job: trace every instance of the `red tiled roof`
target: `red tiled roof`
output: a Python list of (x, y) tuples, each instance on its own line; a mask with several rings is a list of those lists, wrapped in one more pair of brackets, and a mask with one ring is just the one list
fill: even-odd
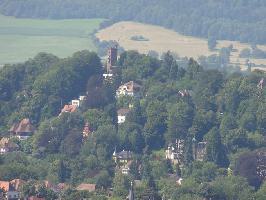
[(63, 109), (62, 108), (61, 113), (66, 112), (70, 112), (71, 113), (76, 111), (77, 107), (78, 106), (72, 105), (65, 105)]
[(7, 181), (0, 181), (0, 188), (7, 192), (8, 190), (9, 192), (10, 187), (10, 183)]
[(79, 187), (78, 185), (76, 189), (80, 191), (85, 190), (91, 192), (92, 192), (96, 190), (96, 184), (89, 184), (83, 183), (79, 185)]

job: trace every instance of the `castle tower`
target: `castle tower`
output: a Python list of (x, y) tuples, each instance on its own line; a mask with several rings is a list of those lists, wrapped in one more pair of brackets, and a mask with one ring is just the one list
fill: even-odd
[(111, 71), (112, 66), (115, 66), (117, 62), (118, 50), (117, 45), (116, 45), (113, 47), (109, 48), (108, 53), (107, 68), (107, 73), (110, 73)]

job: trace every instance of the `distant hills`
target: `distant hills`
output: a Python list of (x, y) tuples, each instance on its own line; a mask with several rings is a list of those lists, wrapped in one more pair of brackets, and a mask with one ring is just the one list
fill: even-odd
[(266, 44), (266, 0), (260, 0), (253, 1), (241, 0), (170, 0), (166, 1), (158, 0), (102, 0), (101, 1), (95, 0), (39, 0), (0, 0), (0, 12), (6, 15), (10, 15), (18, 17), (45, 18), (50, 18), (54, 19), (63, 18), (107, 18), (113, 21), (129, 20), (142, 22), (159, 25), (173, 29), (182, 34), (212, 39), (217, 39), (236, 40), (256, 44)]

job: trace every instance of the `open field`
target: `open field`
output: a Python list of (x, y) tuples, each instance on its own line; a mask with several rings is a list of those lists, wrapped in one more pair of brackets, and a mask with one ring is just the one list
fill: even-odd
[[(140, 23), (130, 22), (120, 22), (104, 29), (99, 31), (96, 35), (100, 40), (116, 40), (121, 46), (127, 50), (137, 50), (142, 53), (147, 53), (151, 50), (155, 50), (160, 54), (169, 50), (176, 53), (182, 57), (192, 57), (196, 59), (202, 55), (209, 56), (209, 55), (217, 53), (217, 51), (209, 51), (208, 47), (207, 40), (199, 38), (191, 37), (182, 35), (170, 30), (157, 26), (149, 25)], [(239, 58), (239, 54), (242, 49), (250, 47), (250, 45), (234, 41), (218, 41), (217, 49), (224, 47), (228, 47), (231, 43), (236, 51), (231, 54), (230, 62), (233, 64), (239, 64), (242, 69), (246, 69), (245, 63), (247, 59)], [(249, 59), (257, 65), (264, 65), (261, 67), (266, 67), (266, 59)], [(149, 40), (147, 41), (136, 41), (131, 39), (132, 37), (138, 35), (140, 35)], [(258, 47), (266, 50), (266, 46), (260, 46)]]
[(95, 50), (95, 47), (91, 39), (91, 35), (99, 26), (103, 19), (84, 19), (62, 20), (50, 20), (28, 19), (17, 19), (13, 17), (8, 17), (0, 15), (0, 66), (6, 63), (13, 63), (25, 61), (29, 58), (35, 56), (39, 52), (45, 52), (52, 53), (60, 57), (66, 57), (72, 54), (73, 52), (84, 49)]

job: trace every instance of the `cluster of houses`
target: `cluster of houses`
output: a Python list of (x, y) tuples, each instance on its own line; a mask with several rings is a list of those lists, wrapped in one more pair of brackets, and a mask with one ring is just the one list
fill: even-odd
[[(165, 158), (169, 160), (174, 164), (181, 166), (184, 164), (184, 140), (180, 139), (178, 139), (174, 144), (170, 143), (165, 151)], [(193, 137), (193, 158), (194, 160), (203, 161), (204, 157), (206, 154), (206, 142), (197, 142)]]
[(13, 152), (19, 150), (19, 147), (14, 141), (15, 138), (19, 140), (25, 140), (32, 136), (33, 135), (35, 131), (35, 127), (32, 125), (31, 121), (27, 118), (25, 118), (18, 123), (14, 123), (9, 130), (10, 137), (5, 137), (1, 138), (0, 143), (0, 154), (5, 154), (9, 152)]
[[(4, 199), (7, 200), (17, 200), (22, 199), (22, 195), (21, 192), (23, 188), (23, 187), (27, 182), (23, 180), (19, 179), (15, 179), (11, 181), (0, 181), (0, 187), (2, 191), (1, 193), (0, 191), (0, 200)], [(39, 187), (44, 186), (46, 188), (51, 190), (60, 196), (63, 192), (70, 188), (70, 185), (64, 183), (54, 184), (49, 181), (45, 180), (46, 181), (36, 181), (34, 185), (36, 189), (41, 188)], [(71, 189), (74, 189), (78, 191), (83, 191), (94, 192), (96, 189), (96, 184), (92, 184), (82, 183), (81, 184)], [(44, 200), (46, 199), (41, 197), (35, 196), (31, 196), (23, 199), (28, 200)]]
[(123, 174), (128, 175), (130, 171), (130, 165), (132, 164), (133, 156), (132, 152), (130, 151), (126, 151), (124, 150), (120, 152), (116, 152), (116, 149), (113, 154), (113, 160), (115, 161), (117, 169), (121, 171), (122, 173)]

